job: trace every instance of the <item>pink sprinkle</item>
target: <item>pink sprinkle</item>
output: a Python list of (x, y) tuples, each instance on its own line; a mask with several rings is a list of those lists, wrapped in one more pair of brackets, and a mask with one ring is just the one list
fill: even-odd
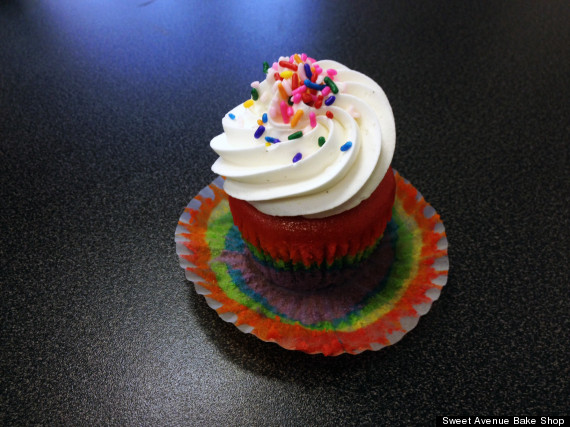
[(326, 86), (321, 92), (324, 97), (325, 97), (330, 94), (331, 90), (329, 86)]
[(315, 65), (314, 68), (315, 68), (315, 72), (317, 75), (321, 73), (323, 71), (321, 67), (319, 65)]
[(302, 58), (303, 62), (307, 60), (307, 55), (306, 53), (302, 53), (301, 56), (301, 60)]
[(311, 64), (315, 62), (316, 62), (316, 60), (310, 57), (307, 57), (307, 59)]
[(272, 67), (275, 71), (279, 71), (279, 67), (277, 62), (274, 62), (272, 66)]
[(270, 117), (275, 118), (277, 117), (277, 110), (274, 106), (270, 107), (269, 112)]
[(287, 109), (287, 113), (289, 117), (292, 117), (294, 115), (294, 111), (292, 107), (290, 105)]
[(293, 102), (296, 104), (300, 103), (301, 99), (302, 99), (302, 95), (300, 93), (296, 93), (298, 94), (293, 95)]
[(310, 122), (310, 124), (312, 128), (316, 127), (316, 116), (314, 112), (312, 110), (309, 114)]
[(301, 85), (296, 89), (292, 91), (292, 93), (293, 95), (300, 94), (304, 93), (306, 90), (307, 89), (305, 85)]
[(289, 123), (288, 108), (287, 104), (283, 99), (280, 103), (280, 107), (282, 118), (284, 123), (287, 124)]
[(334, 69), (329, 69), (328, 68), (327, 73), (331, 78), (335, 76), (337, 73), (338, 72)]
[(260, 86), (260, 82), (259, 81), (255, 81), (251, 83), (251, 87), (254, 88), (258, 88)]

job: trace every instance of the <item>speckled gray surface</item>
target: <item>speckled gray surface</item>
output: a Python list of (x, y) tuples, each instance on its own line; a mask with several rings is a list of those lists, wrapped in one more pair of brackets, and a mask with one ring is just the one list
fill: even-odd
[[(0, 422), (5, 425), (433, 425), (436, 414), (563, 414), (569, 408), (569, 319), (568, 287), (570, 92), (570, 5), (567, 1), (454, 3), (445, 1), (327, 2), (263, 2), (240, 7), (234, 2), (205, 3), (176, 0), (96, 2), (10, 0), (0, 4), (1, 319)], [(222, 321), (191, 288), (178, 264), (172, 235), (185, 204), (215, 177), (208, 168), (215, 158), (208, 141), (221, 131), (220, 119), (228, 109), (247, 98), (249, 82), (262, 77), (261, 62), (297, 51), (306, 51), (315, 57), (336, 59), (375, 78), (386, 91), (397, 119), (398, 141), (393, 164), (441, 214), (449, 234), (451, 269), (448, 284), (428, 315), (401, 342), (382, 351), (332, 358), (290, 352), (242, 333)]]

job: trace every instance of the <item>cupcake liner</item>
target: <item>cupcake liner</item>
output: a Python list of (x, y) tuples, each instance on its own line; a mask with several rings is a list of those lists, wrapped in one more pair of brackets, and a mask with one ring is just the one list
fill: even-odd
[(367, 350), (378, 350), (398, 341), (417, 324), (419, 317), (428, 312), (446, 282), (449, 265), (447, 254), (447, 240), (443, 224), (436, 212), (410, 183), (396, 172), (396, 196), (391, 220), (375, 250), (367, 259), (355, 267), (338, 269), (327, 288), (303, 291), (293, 290), (283, 285), (287, 275), (268, 275), (254, 259), (233, 222), (226, 195), (223, 189), (223, 179), (219, 177), (206, 187), (189, 203), (181, 217), (175, 234), (176, 248), (181, 267), (185, 269), (187, 279), (193, 282), (197, 293), (204, 296), (208, 304), (225, 321), (233, 323), (240, 331), (253, 334), (263, 341), (274, 342), (287, 349), (297, 350), (312, 354), (337, 355), (344, 353), (357, 354)]

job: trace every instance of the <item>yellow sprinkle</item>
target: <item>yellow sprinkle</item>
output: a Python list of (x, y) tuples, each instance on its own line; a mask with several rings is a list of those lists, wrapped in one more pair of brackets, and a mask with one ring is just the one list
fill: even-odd
[(271, 143), (267, 142), (265, 144), (266, 147), (271, 146)]
[(248, 100), (243, 103), (244, 108), (245, 107), (246, 108), (250, 108), (252, 105), (253, 107), (254, 101), (251, 99)]
[(294, 128), (297, 124), (299, 120), (300, 120), (304, 113), (305, 112), (301, 109), (300, 109), (298, 110), (297, 110), (291, 120), (291, 127)]
[(298, 63), (302, 63), (302, 59), (301, 58), (298, 54), (294, 54), (294, 60)]
[(285, 79), (290, 78), (292, 77), (293, 71), (291, 70), (285, 70), (280, 73), (280, 76)]
[(260, 119), (257, 120), (258, 125), (260, 125), (260, 126), (264, 124), (262, 120)]

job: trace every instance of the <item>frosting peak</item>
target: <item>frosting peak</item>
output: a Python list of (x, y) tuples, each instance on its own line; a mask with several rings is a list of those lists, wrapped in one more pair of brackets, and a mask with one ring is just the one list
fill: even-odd
[(211, 140), (211, 146), (220, 157), (212, 167), (213, 171), (226, 177), (224, 188), (229, 195), (249, 202), (262, 212), (270, 215), (289, 216), (299, 215), (321, 217), (333, 215), (354, 207), (369, 196), (381, 181), (391, 162), (395, 144), (395, 125), (390, 105), (382, 89), (371, 78), (331, 60), (317, 61), (304, 55), (297, 55), (282, 57), (271, 66), (263, 64), (267, 75), (265, 81), (252, 83), (252, 98), (231, 110), (221, 121), (225, 132)]

